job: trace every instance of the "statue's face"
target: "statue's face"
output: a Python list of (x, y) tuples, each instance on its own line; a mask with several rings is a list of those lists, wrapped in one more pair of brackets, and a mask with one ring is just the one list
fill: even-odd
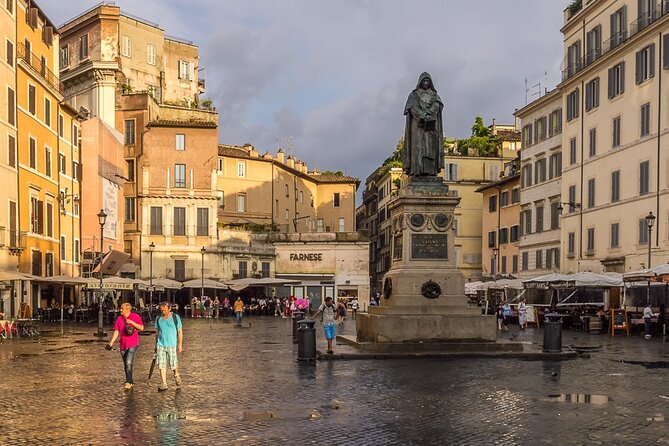
[(421, 82), (421, 88), (425, 89), (429, 89), (431, 85), (431, 82), (429, 78), (424, 78)]

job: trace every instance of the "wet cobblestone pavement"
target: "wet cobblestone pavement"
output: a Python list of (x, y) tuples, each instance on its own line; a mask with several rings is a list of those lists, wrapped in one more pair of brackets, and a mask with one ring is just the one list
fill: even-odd
[[(142, 337), (135, 366), (135, 389), (124, 393), (122, 366), (118, 351), (108, 352), (92, 337), (92, 325), (43, 325), (40, 340), (14, 339), (0, 343), (2, 409), (0, 413), (0, 445), (164, 444), (185, 445), (282, 445), (286, 444), (387, 445), (488, 445), (581, 444), (586, 445), (669, 444), (669, 344), (658, 338), (646, 342), (640, 336), (630, 337), (563, 332), (563, 342), (586, 354), (575, 360), (556, 362), (509, 359), (445, 359), (325, 361), (312, 365), (295, 362), (297, 346), (291, 342), (291, 321), (270, 317), (251, 317), (251, 327), (237, 328), (227, 321), (185, 320), (184, 354), (180, 357), (184, 385), (159, 393), (157, 370), (151, 383), (146, 382), (154, 338)], [(515, 330), (502, 336), (525, 342), (541, 342), (541, 330), (532, 329), (519, 333)], [(347, 321), (343, 333), (354, 334), (354, 321)], [(317, 327), (319, 349), (325, 346), (320, 323)]]

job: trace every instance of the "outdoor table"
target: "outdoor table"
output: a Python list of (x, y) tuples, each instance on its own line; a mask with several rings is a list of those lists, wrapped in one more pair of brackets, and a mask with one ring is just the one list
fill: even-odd
[(75, 322), (79, 321), (80, 322), (86, 322), (88, 315), (89, 310), (86, 308), (77, 308), (75, 311)]

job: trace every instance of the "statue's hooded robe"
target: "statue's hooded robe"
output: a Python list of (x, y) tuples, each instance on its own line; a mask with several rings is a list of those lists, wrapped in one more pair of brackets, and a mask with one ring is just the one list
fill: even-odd
[[(436, 176), (444, 166), (443, 145), (443, 132), (442, 117), (443, 103), (436, 90), (429, 74), (425, 72), (420, 75), (417, 86), (409, 95), (404, 112), (406, 116), (405, 139), (405, 146), (403, 158), (403, 165), (405, 173), (411, 176)], [(425, 78), (431, 80), (429, 89), (423, 89), (421, 85)]]

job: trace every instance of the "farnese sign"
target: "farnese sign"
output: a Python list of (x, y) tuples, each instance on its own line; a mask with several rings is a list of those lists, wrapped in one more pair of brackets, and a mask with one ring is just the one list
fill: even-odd
[(290, 261), (321, 261), (323, 260), (322, 255), (322, 253), (290, 253), (289, 257)]

